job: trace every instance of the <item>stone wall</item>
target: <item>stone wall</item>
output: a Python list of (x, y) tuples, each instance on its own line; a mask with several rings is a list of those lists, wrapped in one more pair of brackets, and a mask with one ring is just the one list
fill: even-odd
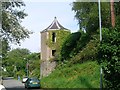
[(43, 61), (42, 63), (41, 61), (40, 71), (40, 75), (41, 73), (40, 78), (48, 76), (55, 68), (56, 66), (56, 62), (54, 61), (50, 62), (52, 61)]
[(52, 61), (49, 61), (51, 57), (52, 59), (52, 52), (51, 48), (48, 47), (46, 43), (46, 42), (49, 37), (49, 32), (43, 32), (45, 33), (41, 33), (41, 59), (40, 72), (40, 76), (41, 78), (47, 76), (53, 71), (56, 66), (56, 62), (54, 61), (50, 62)]
[[(59, 56), (60, 52), (60, 48), (62, 47), (62, 44), (66, 38), (70, 33), (70, 32), (69, 30), (65, 31), (67, 30), (48, 30), (50, 31), (45, 31), (41, 32), (41, 59), (40, 72), (40, 76), (41, 78), (47, 76), (55, 69), (56, 65), (56, 64), (55, 60), (51, 61), (55, 56), (55, 54), (54, 56), (52, 50), (56, 50), (56, 54), (57, 52), (56, 56), (58, 54)], [(52, 41), (53, 37), (53, 32), (57, 34), (54, 36), (56, 36), (55, 40), (56, 38), (56, 42), (54, 42)]]
[(47, 46), (45, 42), (47, 38), (47, 33), (41, 33), (41, 60), (46, 60), (47, 57), (46, 52), (47, 54)]

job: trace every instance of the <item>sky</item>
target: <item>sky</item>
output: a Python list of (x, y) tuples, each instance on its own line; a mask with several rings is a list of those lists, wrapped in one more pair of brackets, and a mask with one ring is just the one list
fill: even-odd
[(57, 17), (58, 22), (63, 26), (68, 29), (72, 31), (70, 32), (74, 32), (78, 31), (79, 27), (78, 28), (78, 23), (74, 16), (75, 16), (74, 10), (73, 12), (72, 9), (72, 2), (27, 2), (29, 1), (25, 2), (26, 6), (24, 7), (25, 11), (28, 15), (23, 21), (21, 24), (23, 25), (21, 26), (23, 26), (29, 30), (33, 32), (34, 33), (30, 35), (30, 38), (26, 39), (23, 41), (21, 41), (21, 45), (17, 45), (11, 44), (12, 45), (12, 49), (19, 48), (26, 48), (30, 50), (30, 52), (40, 52), (41, 50), (41, 43), (40, 32), (46, 28), (53, 22), (55, 16), (56, 17)]

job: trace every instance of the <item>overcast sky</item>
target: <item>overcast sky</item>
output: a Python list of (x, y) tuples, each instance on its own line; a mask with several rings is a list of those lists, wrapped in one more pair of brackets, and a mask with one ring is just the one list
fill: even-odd
[(62, 26), (71, 30), (71, 32), (75, 32), (78, 31), (78, 26), (77, 21), (74, 17), (75, 13), (72, 10), (72, 8), (71, 3), (73, 2), (25, 2), (26, 6), (25, 8), (24, 6), (25, 12), (29, 15), (23, 20), (22, 25), (28, 29), (29, 30), (30, 30), (34, 32), (30, 37), (29, 39), (24, 39), (26, 40), (21, 42), (21, 46), (16, 45), (12, 45), (12, 49), (19, 48), (17, 47), (22, 48), (26, 48), (30, 50), (32, 52), (40, 52), (40, 42), (41, 44), (40, 39), (41, 39), (40, 36), (40, 32), (46, 28), (51, 24), (54, 19), (55, 15), (57, 18), (57, 19)]

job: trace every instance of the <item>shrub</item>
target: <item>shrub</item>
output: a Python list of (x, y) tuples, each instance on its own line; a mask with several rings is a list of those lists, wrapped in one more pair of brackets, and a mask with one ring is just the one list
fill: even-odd
[(97, 33), (96, 35), (92, 35), (91, 38), (91, 40), (83, 47), (81, 51), (78, 52), (80, 53), (78, 53), (73, 57), (70, 59), (71, 64), (71, 66), (73, 62), (74, 64), (77, 63), (82, 63), (89, 60), (96, 60), (98, 52), (99, 40), (99, 36)]
[(101, 60), (97, 61), (103, 65), (104, 75), (105, 83), (106, 81), (105, 87), (113, 90), (118, 90), (116, 89), (120, 88), (120, 79), (119, 81), (120, 77), (119, 79), (120, 73), (120, 33), (118, 29), (111, 29), (111, 30), (104, 28), (102, 33), (103, 39), (99, 47), (99, 52)]
[(81, 33), (79, 32), (74, 33), (70, 34), (66, 40), (63, 44), (62, 47), (60, 55), (61, 53), (61, 60), (64, 61), (62, 60), (66, 60), (71, 57), (72, 57), (73, 53), (71, 56), (71, 52), (72, 52), (74, 48), (76, 48), (77, 43), (81, 35)]

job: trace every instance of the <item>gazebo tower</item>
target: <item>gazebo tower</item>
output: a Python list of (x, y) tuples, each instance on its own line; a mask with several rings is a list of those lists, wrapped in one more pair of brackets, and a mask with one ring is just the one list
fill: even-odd
[(67, 29), (62, 26), (58, 21), (56, 17), (55, 17), (52, 23), (45, 29), (41, 32), (41, 60), (40, 71), (41, 77), (47, 76), (48, 75), (53, 71), (56, 66), (57, 62), (56, 64), (57, 57), (59, 56), (60, 49), (63, 42), (70, 33), (70, 30)]

